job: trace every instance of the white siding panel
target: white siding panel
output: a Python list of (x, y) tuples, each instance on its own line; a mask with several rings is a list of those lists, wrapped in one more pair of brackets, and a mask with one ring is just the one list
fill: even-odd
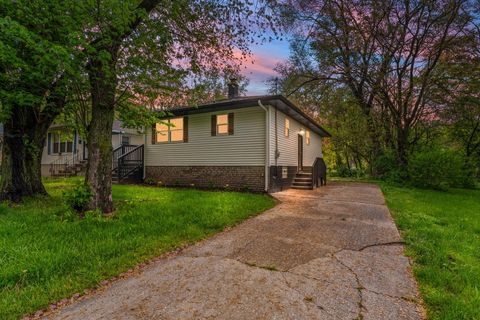
[[(301, 129), (305, 128), (302, 124), (280, 111), (277, 111), (277, 130), (278, 148), (280, 155), (277, 161), (277, 165), (282, 166), (298, 166), (298, 135)], [(303, 148), (304, 152), (303, 161), (303, 166), (312, 166), (316, 157), (322, 157), (321, 138), (317, 133), (310, 131), (311, 143), (307, 146), (305, 135), (303, 138)], [(275, 165), (275, 108), (270, 107), (270, 165)], [(289, 119), (290, 133), (288, 137), (285, 136), (285, 120), (286, 116)]]
[(310, 145), (306, 145), (306, 140), (304, 136), (304, 148), (303, 165), (306, 166), (312, 166), (314, 162), (317, 157), (323, 157), (322, 150), (322, 143), (320, 135), (311, 131), (310, 130), (310, 134), (311, 140)]
[[(249, 107), (251, 108), (236, 109), (228, 111), (208, 113), (193, 114), (188, 116), (188, 142), (184, 143), (156, 144), (151, 144), (151, 130), (147, 130), (147, 141), (145, 154), (146, 166), (182, 166), (205, 165), (215, 166), (256, 165), (265, 165), (265, 111), (259, 107)], [(229, 112), (234, 112), (234, 134), (223, 136), (211, 136), (211, 114), (224, 114)]]
[(139, 133), (126, 133), (125, 136), (129, 136), (130, 138), (130, 144), (135, 145), (141, 145), (145, 143), (144, 139), (144, 135)]

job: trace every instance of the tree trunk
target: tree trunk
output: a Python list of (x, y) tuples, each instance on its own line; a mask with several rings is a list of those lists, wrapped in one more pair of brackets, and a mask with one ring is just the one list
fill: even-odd
[(89, 186), (93, 194), (90, 205), (90, 209), (98, 209), (105, 213), (109, 213), (113, 211), (112, 191), (112, 142), (111, 138), (114, 115), (115, 95), (117, 82), (115, 68), (116, 54), (117, 50), (112, 48), (110, 57), (107, 61), (97, 58), (91, 61), (89, 67), (89, 78), (91, 87), (92, 105), (92, 119), (90, 123), (88, 137), (88, 163), (86, 175), (86, 182)]
[(37, 125), (31, 123), (34, 118), (34, 110), (21, 107), (14, 107), (12, 113), (10, 120), (5, 123), (4, 130), (4, 146), (2, 156), (2, 172), (0, 188), (0, 200), (7, 200), (15, 202), (20, 202), (24, 196), (39, 195), (47, 195), (41, 179), (41, 161), (43, 146), (45, 142), (46, 132), (43, 125)]
[(397, 146), (396, 144), (397, 150), (397, 159), (398, 163), (401, 168), (405, 168), (407, 165), (408, 159), (407, 159), (408, 137), (408, 130), (407, 128), (403, 128), (399, 123), (397, 126)]

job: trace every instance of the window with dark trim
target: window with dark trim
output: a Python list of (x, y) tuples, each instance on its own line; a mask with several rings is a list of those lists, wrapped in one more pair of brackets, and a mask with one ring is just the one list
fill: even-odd
[(154, 144), (161, 143), (188, 142), (188, 126), (187, 117), (178, 117), (176, 118), (167, 119), (160, 123), (156, 123), (153, 128), (152, 137), (152, 143)]
[(229, 114), (224, 114), (212, 115), (211, 118), (211, 135), (213, 136), (232, 135), (234, 134), (234, 113), (227, 113)]

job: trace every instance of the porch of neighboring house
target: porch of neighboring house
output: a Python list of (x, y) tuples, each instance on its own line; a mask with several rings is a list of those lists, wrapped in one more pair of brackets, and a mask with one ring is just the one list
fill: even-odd
[[(42, 175), (53, 177), (67, 177), (85, 174), (88, 157), (88, 150), (86, 142), (81, 137), (76, 130), (72, 130), (62, 126), (55, 126), (49, 130), (45, 147), (42, 158)], [(112, 161), (112, 174), (114, 182), (129, 181), (141, 181), (143, 178), (143, 144), (131, 144), (131, 142), (143, 142), (141, 134), (130, 133), (119, 130), (112, 130), (112, 144), (113, 148)]]
[(76, 130), (72, 130), (60, 125), (55, 125), (48, 131), (46, 143), (42, 156), (41, 168), (43, 176), (60, 177), (74, 176), (83, 173), (85, 170), (87, 161), (87, 152), (85, 142), (80, 136)]

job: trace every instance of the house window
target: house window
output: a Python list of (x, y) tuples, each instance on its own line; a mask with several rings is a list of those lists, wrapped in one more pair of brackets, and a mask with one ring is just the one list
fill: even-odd
[(178, 118), (174, 118), (166, 120), (161, 123), (157, 123), (155, 126), (155, 136), (154, 143), (163, 143), (180, 142), (185, 141), (184, 132), (184, 125), (185, 117), (180, 117)]
[(67, 135), (66, 134), (58, 133), (51, 133), (50, 142), (50, 147), (51, 153), (55, 154), (68, 153), (72, 153), (73, 151), (73, 139)]
[(310, 131), (307, 130), (305, 134), (306, 140), (306, 144), (309, 145), (310, 145)]
[(226, 114), (222, 114), (224, 115), (217, 115), (216, 118), (217, 119), (216, 124), (216, 134), (219, 135), (228, 135), (228, 115)]
[(233, 135), (234, 133), (234, 113), (227, 113), (229, 114), (212, 115), (211, 118), (211, 134), (212, 136), (221, 135)]
[(285, 137), (289, 137), (290, 129), (289, 123), (289, 119), (287, 118), (285, 118)]
[(127, 136), (122, 135), (122, 145), (129, 145), (130, 143), (130, 138), (131, 137)]

